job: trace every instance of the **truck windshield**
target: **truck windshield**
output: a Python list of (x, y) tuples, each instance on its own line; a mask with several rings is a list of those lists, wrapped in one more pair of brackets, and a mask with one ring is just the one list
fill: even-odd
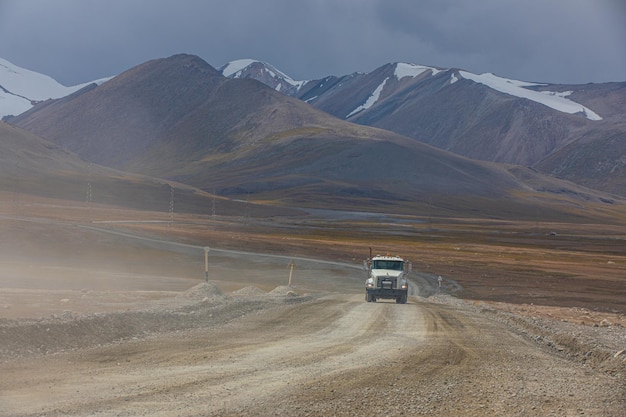
[(372, 268), (375, 269), (382, 269), (393, 270), (402, 271), (403, 269), (403, 261), (380, 260), (375, 260), (374, 259)]

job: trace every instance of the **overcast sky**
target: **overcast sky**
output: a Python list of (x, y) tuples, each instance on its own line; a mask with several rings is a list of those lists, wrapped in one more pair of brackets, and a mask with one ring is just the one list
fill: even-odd
[(232, 60), (250, 58), (268, 62), (297, 80), (317, 79), (329, 75), (343, 75), (355, 72), (369, 72), (389, 62), (406, 62), (447, 68), (458, 67), (475, 73), (492, 72), (500, 76), (519, 80), (564, 83), (626, 81), (626, 0), (78, 0), (0, 0), (0, 57), (22, 67), (48, 75), (68, 86), (117, 74), (148, 60), (183, 53), (198, 55), (216, 68)]

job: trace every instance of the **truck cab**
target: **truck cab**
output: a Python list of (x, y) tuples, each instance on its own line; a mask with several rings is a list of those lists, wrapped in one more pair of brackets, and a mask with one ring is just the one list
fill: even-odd
[(408, 283), (406, 276), (411, 270), (411, 263), (401, 257), (388, 255), (377, 255), (365, 261), (364, 262), (364, 267), (368, 272), (368, 277), (365, 284), (366, 290), (364, 299), (368, 302), (374, 302), (378, 299), (395, 299), (397, 303), (402, 304), (407, 303), (408, 289)]

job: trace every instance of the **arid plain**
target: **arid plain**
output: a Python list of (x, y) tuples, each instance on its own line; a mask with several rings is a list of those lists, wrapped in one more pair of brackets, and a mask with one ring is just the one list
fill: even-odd
[[(626, 285), (626, 228), (590, 224), (495, 221), (316, 211), (296, 216), (257, 216), (249, 210), (238, 216), (150, 212), (6, 194), (1, 210), (0, 324), (1, 416), (119, 415), (454, 415), (619, 416), (625, 411)], [(391, 252), (413, 260), (412, 295), (408, 305), (363, 303), (363, 261), (371, 247), (374, 252)], [(435, 284), (440, 274), (444, 279), (442, 289)]]

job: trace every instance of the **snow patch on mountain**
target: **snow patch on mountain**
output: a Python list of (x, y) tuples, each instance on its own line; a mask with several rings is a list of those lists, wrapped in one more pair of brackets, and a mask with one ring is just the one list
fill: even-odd
[[(437, 68), (407, 63), (396, 63), (393, 76), (398, 80), (408, 77), (414, 78), (420, 75), (430, 71), (432, 76), (442, 71)], [(373, 92), (364, 103), (356, 108), (347, 115), (346, 119), (364, 110), (366, 110), (373, 106), (379, 99), (385, 85), (389, 79), (387, 76), (383, 81)]]
[[(9, 115), (17, 115), (30, 109), (36, 102), (64, 97), (77, 91), (93, 82), (86, 83), (70, 87), (63, 86), (51, 77), (32, 71), (17, 66), (4, 59), (0, 58), (0, 118)], [(111, 77), (93, 81), (99, 85), (111, 78)]]
[(346, 116), (346, 119), (359, 112), (368, 109), (377, 102), (384, 87), (389, 78), (387, 76), (383, 81), (374, 91), (368, 98), (365, 103), (361, 105), (356, 108)]
[(26, 111), (32, 107), (31, 101), (23, 97), (17, 96), (9, 92), (0, 86), (0, 118), (9, 115), (17, 115), (22, 113)]
[(491, 73), (486, 73), (478, 75), (464, 71), (458, 71), (462, 77), (487, 86), (497, 91), (517, 97), (523, 98), (534, 101), (561, 112), (572, 114), (581, 113), (585, 115), (588, 119), (597, 121), (603, 119), (599, 115), (588, 108), (567, 98), (572, 92), (570, 91), (564, 92), (534, 91), (523, 87), (545, 85), (545, 84), (532, 83), (508, 79), (499, 77)]
[(396, 65), (394, 73), (395, 77), (399, 80), (406, 77), (410, 77), (414, 78), (422, 74), (427, 71), (431, 71), (433, 73), (430, 75), (436, 75), (441, 70), (431, 67), (418, 65), (414, 64), (406, 63), (396, 63)]

